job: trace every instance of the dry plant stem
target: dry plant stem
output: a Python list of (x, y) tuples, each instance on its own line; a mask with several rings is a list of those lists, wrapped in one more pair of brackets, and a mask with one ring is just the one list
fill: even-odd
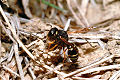
[(63, 76), (67, 74), (64, 74), (66, 73), (60, 72), (59, 71), (48, 66), (44, 64), (39, 63), (41, 62), (35, 61), (37, 63), (41, 65), (45, 68), (58, 74)]
[[(34, 73), (35, 72), (33, 72), (31, 67), (28, 67), (28, 69), (33, 79), (34, 80), (36, 79), (36, 77)], [(28, 59), (26, 58), (28, 57), (25, 57), (25, 61), (26, 65), (29, 63)]]
[(12, 45), (9, 55), (8, 53), (8, 57), (7, 62), (10, 62), (11, 61), (13, 56), (14, 50), (13, 46)]
[(67, 31), (70, 24), (71, 19), (68, 19), (68, 20), (64, 28), (64, 31)]
[(18, 50), (18, 46), (17, 43), (14, 43), (13, 46), (14, 46), (15, 56), (18, 68), (21, 80), (24, 80), (24, 74), (22, 68), (21, 62), (19, 56)]
[(61, 80), (57, 77), (53, 78), (47, 80)]
[(49, 17), (50, 19), (54, 17), (56, 15), (55, 12), (55, 8), (52, 8), (51, 11), (51, 13)]
[(116, 64), (118, 65), (112, 65), (100, 67), (96, 67), (96, 68), (89, 69), (80, 73), (77, 75), (75, 76), (81, 76), (83, 74), (92, 73), (93, 72), (106, 70), (116, 69), (120, 69), (120, 64)]
[(69, 8), (73, 15), (76, 20), (77, 24), (82, 25), (82, 27), (86, 27), (85, 26), (80, 20), (76, 14), (73, 10), (70, 4), (70, 0), (67, 0), (67, 2), (68, 8)]
[(45, 69), (49, 69), (49, 70), (54, 72), (62, 76), (66, 76), (66, 74), (62, 72), (60, 72), (57, 70), (50, 67), (46, 65), (43, 65), (43, 67), (47, 68)]
[(120, 77), (120, 70), (116, 72), (115, 71), (115, 75), (114, 73), (113, 76), (108, 80), (117, 80), (118, 77)]
[(84, 16), (85, 16), (87, 9), (87, 5), (88, 7), (89, 0), (82, 0), (81, 3), (81, 8)]
[[(1, 33), (2, 27), (1, 27), (0, 28), (0, 50), (1, 48)], [(0, 26), (1, 26), (1, 20), (0, 21)], [(0, 57), (1, 55), (1, 50), (0, 51)]]
[(68, 77), (72, 76), (81, 72), (95, 66), (104, 62), (114, 57), (114, 55), (112, 55), (108, 57), (97, 62), (83, 68), (77, 70), (68, 74), (64, 76), (65, 78)]
[(86, 78), (76, 77), (72, 77), (73, 79), (82, 80), (106, 80), (104, 79), (98, 79), (90, 78)]
[(13, 38), (5, 27), (2, 23), (1, 21), (0, 23), (1, 25), (4, 30), (8, 35), (13, 42), (16, 42)]
[(72, 0), (76, 3), (76, 6), (80, 14), (82, 20), (81, 20), (83, 24), (84, 22), (85, 27), (89, 27), (90, 26), (85, 16), (84, 16), (82, 11), (81, 10), (81, 9), (77, 3), (77, 1), (76, 0)]
[(95, 0), (90, 0), (90, 2), (91, 2), (93, 6), (97, 6)]
[(116, 21), (120, 20), (120, 16), (117, 15), (113, 17), (105, 20), (103, 20), (92, 25), (90, 25), (97, 28), (102, 26), (103, 26), (103, 27), (107, 25), (109, 25), (115, 21)]
[(19, 18), (20, 22), (23, 23), (31, 22), (31, 20), (23, 18)]
[(38, 40), (36, 40), (27, 45), (25, 46), (28, 48), (35, 44), (35, 42), (36, 44)]
[(20, 26), (20, 22), (16, 15), (14, 15), (13, 17), (13, 21), (14, 19), (16, 23), (16, 27), (15, 25), (17, 31), (17, 35), (19, 35), (20, 34), (19, 29), (21, 25)]
[(89, 40), (85, 41), (87, 40), (79, 39), (70, 39), (69, 42), (74, 42), (83, 43), (87, 43), (87, 41), (89, 42), (96, 43), (99, 41), (97, 39), (93, 40)]
[(28, 6), (29, 6), (29, 0), (22, 0), (22, 4), (24, 8), (24, 11), (27, 16), (27, 17), (32, 18), (32, 15)]
[(73, 42), (84, 43), (88, 42), (91, 46), (92, 46), (89, 42), (96, 42), (101, 46), (104, 51), (105, 47), (102, 41), (100, 40), (88, 40), (84, 39), (86, 40), (80, 39), (72, 39), (70, 40), (69, 41), (69, 42)]
[(5, 78), (4, 77), (0, 75), (0, 79), (5, 80)]
[(19, 31), (21, 34), (34, 36), (41, 38), (44, 38), (42, 34), (34, 33), (27, 32), (23, 31), (20, 29), (19, 30), (21, 31)]
[[(64, 76), (58, 75), (57, 77), (49, 79), (47, 80), (66, 80), (62, 77)], [(68, 80), (70, 79), (65, 79)]]
[(65, 25), (67, 20), (66, 19), (64, 15), (62, 14), (60, 14), (60, 18), (63, 24)]
[(18, 36), (17, 37), (16, 33), (13, 28), (10, 24), (8, 19), (4, 13), (3, 9), (2, 8), (0, 4), (0, 11), (3, 17), (7, 23), (9, 28), (10, 28), (11, 31), (14, 37), (17, 41), (19, 44), (25, 51), (30, 57), (31, 58), (34, 60), (34, 56), (30, 53), (24, 45), (20, 40)]
[(98, 43), (101, 47), (104, 51), (105, 49), (105, 47), (103, 42), (102, 42), (99, 38)]
[(3, 68), (11, 73), (16, 75), (16, 76), (20, 77), (21, 76), (9, 68), (3, 65)]
[(102, 0), (103, 6), (104, 10), (106, 6), (105, 0)]
[(102, 39), (106, 38), (110, 39), (108, 38), (116, 39), (120, 39), (120, 36), (115, 36), (117, 35), (113, 36), (105, 36), (101, 35), (103, 36), (98, 35), (94, 36), (89, 36), (91, 35), (88, 36), (80, 34), (71, 34), (73, 35), (69, 35), (69, 37), (80, 38), (93, 38), (98, 39), (102, 38)]

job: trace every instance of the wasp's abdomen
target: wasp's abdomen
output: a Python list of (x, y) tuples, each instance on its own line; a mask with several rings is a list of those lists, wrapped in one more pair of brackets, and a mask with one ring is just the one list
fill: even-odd
[(71, 51), (69, 48), (68, 52), (68, 55), (69, 57), (72, 62), (76, 62), (78, 58), (78, 49), (76, 48), (71, 48)]

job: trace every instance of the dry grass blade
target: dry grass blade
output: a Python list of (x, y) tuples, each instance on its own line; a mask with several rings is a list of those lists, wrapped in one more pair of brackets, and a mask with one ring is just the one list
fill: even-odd
[[(34, 73), (33, 72), (31, 67), (28, 67), (28, 69), (33, 79), (33, 80), (37, 78), (36, 77)], [(29, 63), (28, 59), (26, 58), (28, 57), (25, 57), (25, 61), (26, 65)]]
[(76, 14), (73, 10), (70, 4), (70, 0), (67, 0), (67, 4), (74, 17), (76, 20), (77, 24), (82, 25), (82, 27), (86, 27), (85, 26), (80, 20)]
[(110, 39), (108, 38), (112, 39), (110, 38), (114, 39), (118, 39), (119, 41), (120, 37), (118, 34), (118, 36), (116, 35), (111, 36), (99, 35), (92, 36), (88, 35), (90, 36), (78, 34), (70, 34), (69, 37), (80, 38), (88, 38), (93, 39), (91, 38), (99, 39), (103, 39), (107, 38)]
[(35, 62), (40, 65), (41, 65), (45, 68), (58, 74), (62, 76), (66, 75), (68, 75), (63, 72), (61, 72), (48, 66), (44, 64), (40, 64), (40, 62), (36, 61)]
[(81, 7), (84, 17), (87, 12), (87, 7), (89, 3), (89, 0), (82, 0), (81, 4), (80, 8)]
[(14, 51), (14, 47), (12, 45), (9, 55), (8, 53), (8, 57), (7, 62), (10, 62), (12, 59)]
[(21, 80), (24, 80), (24, 74), (22, 68), (21, 62), (19, 56), (18, 50), (18, 46), (15, 42), (13, 45), (14, 46), (15, 56), (17, 63), (18, 68)]
[(65, 76), (68, 75), (62, 72), (59, 72), (59, 71), (50, 67), (46, 65), (42, 66), (46, 68), (46, 69), (50, 69), (49, 70), (54, 72), (62, 76)]
[(68, 74), (65, 76), (64, 75), (65, 78), (68, 77), (72, 76), (79, 73), (92, 67), (102, 63), (114, 57), (114, 55), (112, 55), (108, 57), (97, 62), (83, 68), (77, 70)]
[(29, 6), (29, 0), (22, 0), (22, 4), (24, 8), (25, 14), (28, 16), (26, 17), (32, 18), (32, 15), (28, 6)]
[(10, 38), (13, 42), (16, 42), (12, 36), (11, 36), (9, 32), (2, 23), (0, 20), (0, 23), (5, 32), (7, 33)]
[(118, 65), (112, 65), (100, 67), (96, 67), (96, 68), (89, 69), (78, 74), (75, 76), (81, 76), (79, 75), (90, 73), (98, 71), (108, 70), (115, 69), (120, 69), (120, 64), (116, 64)]
[(113, 76), (108, 80), (117, 80), (118, 77), (120, 77), (120, 70), (116, 72), (115, 71), (115, 75), (114, 73)]
[(72, 77), (73, 79), (82, 80), (106, 80), (104, 79), (98, 79), (90, 78), (86, 78), (76, 77)]
[(92, 26), (98, 28), (102, 26), (103, 27), (107, 25), (109, 25), (113, 23), (115, 21), (116, 21), (120, 20), (120, 16), (117, 15), (113, 17), (105, 20), (100, 21), (90, 26)]
[(64, 28), (64, 31), (67, 31), (70, 24), (71, 19), (68, 19), (68, 20)]
[(20, 77), (21, 76), (9, 68), (3, 65), (3, 68), (11, 73), (16, 75), (16, 76)]
[[(82, 23), (84, 23), (85, 27), (89, 27), (90, 26), (85, 16), (84, 16), (82, 11), (81, 10), (81, 9), (77, 3), (77, 0), (74, 0), (75, 3), (80, 15)], [(84, 1), (85, 1), (86, 0), (84, 0)]]
[(7, 23), (9, 28), (10, 28), (11, 31), (14, 37), (17, 41), (19, 44), (25, 51), (30, 57), (31, 58), (34, 60), (34, 56), (30, 53), (24, 45), (20, 40), (16, 34), (16, 33), (13, 28), (10, 24), (8, 19), (4, 13), (4, 12), (1, 6), (0, 7), (0, 11), (3, 17)]

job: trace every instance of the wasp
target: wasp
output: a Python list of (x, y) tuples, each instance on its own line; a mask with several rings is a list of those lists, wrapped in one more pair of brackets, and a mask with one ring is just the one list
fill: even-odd
[[(68, 51), (68, 53), (67, 51), (68, 56), (72, 62), (76, 62), (78, 58), (78, 49), (75, 44), (68, 42), (68, 36), (67, 32), (63, 30), (59, 30), (55, 27), (56, 28), (52, 28), (48, 33), (48, 39), (53, 42), (49, 43), (50, 46), (48, 47), (52, 47), (49, 49), (52, 50), (58, 47), (63, 47), (64, 50), (64, 47), (67, 47)], [(65, 51), (66, 51), (66, 50), (65, 49)], [(65, 55), (65, 52), (64, 53)], [(65, 57), (65, 56), (64, 55), (64, 57)]]

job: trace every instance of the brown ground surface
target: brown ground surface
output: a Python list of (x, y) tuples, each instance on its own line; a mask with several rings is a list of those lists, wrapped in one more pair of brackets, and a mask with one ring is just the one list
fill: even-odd
[[(32, 1), (28, 4), (32, 4), (29, 7), (34, 10), (32, 11), (31, 9), (31, 14), (34, 15), (28, 22), (22, 23), (22, 21), (20, 21), (19, 36), (20, 39), (27, 48), (34, 56), (36, 61), (39, 61), (42, 65), (42, 66), (41, 66), (36, 63), (30, 58), (29, 60), (29, 64), (25, 66), (25, 63), (24, 58), (29, 56), (19, 47), (20, 61), (21, 59), (25, 78), (26, 79), (32, 80), (32, 78), (28, 70), (28, 66), (30, 67), (37, 78), (37, 80), (43, 79), (41, 80), (53, 79), (56, 77), (60, 78), (64, 80), (62, 77), (50, 70), (43, 67), (44, 64), (54, 69), (64, 73), (68, 74), (79, 69), (80, 69), (97, 62), (111, 55), (118, 54), (120, 54), (120, 1), (118, 0), (103, 0), (106, 3), (102, 4), (102, 0), (98, 0), (94, 0), (97, 2), (95, 4), (91, 3), (88, 4), (86, 9), (86, 13), (84, 15), (90, 25), (92, 25), (97, 28), (93, 29), (93, 28), (85, 33), (75, 32), (76, 31), (83, 29), (83, 27), (76, 22), (73, 16), (69, 9), (67, 8), (64, 1), (61, 1), (62, 5), (65, 9), (69, 11), (71, 13), (67, 14), (67, 15), (58, 11), (56, 15), (57, 16), (52, 16), (52, 13), (48, 14), (53, 8), (53, 13), (54, 11), (53, 7), (52, 9), (47, 6), (48, 11), (44, 11), (44, 9), (46, 6), (45, 4), (41, 4), (39, 7), (35, 7), (35, 4), (40, 5), (36, 2)], [(56, 27), (60, 29), (64, 28), (64, 24), (60, 18), (60, 14), (61, 14), (67, 18), (65, 19), (72, 18), (73, 18), (73, 20), (70, 25), (68, 30), (69, 41), (71, 41), (77, 45), (79, 52), (79, 56), (77, 61), (76, 64), (73, 64), (68, 61), (63, 62), (63, 58), (59, 55), (60, 49), (58, 49), (51, 51), (48, 50), (48, 44), (47, 33), (51, 28), (50, 24), (52, 27)], [(17, 80), (19, 78), (13, 76), (13, 74), (5, 69), (4, 69), (3, 65), (9, 68), (19, 74), (16, 64), (14, 54), (9, 62), (8, 58), (10, 57), (9, 53), (10, 55), (11, 46), (13, 46), (12, 42), (8, 36), (2, 28), (1, 35), (1, 44), (0, 65), (0, 79), (4, 78), (6, 80), (12, 79), (12, 80), (16, 79)], [(102, 70), (82, 75), (81, 78), (89, 78), (86, 80), (92, 80), (92, 78), (97, 79), (103, 79), (108, 80), (118, 71), (120, 71), (120, 68), (116, 68), (114, 69)], [(118, 56), (105, 61), (101, 64), (96, 65), (93, 67), (90, 68), (100, 67), (120, 64), (120, 56)], [(86, 43), (78, 42), (73, 42), (72, 40), (74, 39), (81, 40), (81, 36), (82, 36), (87, 40), (97, 40), (101, 43), (95, 42)], [(38, 9), (43, 10), (45, 14), (47, 16), (43, 17), (46, 19), (41, 18), (41, 12), (39, 11), (35, 13), (36, 9), (37, 11)], [(72, 6), (75, 11), (75, 13), (79, 15), (79, 11), (76, 10), (76, 6), (71, 1)], [(101, 37), (99, 36), (106, 36), (103, 38), (98, 38), (96, 37)], [(1, 19), (1, 20), (4, 24), (5, 25), (5, 21)], [(116, 36), (119, 38), (114, 38), (111, 36)], [(91, 38), (84, 37), (85, 36), (89, 36)], [(120, 80), (120, 76), (116, 79)], [(71, 80), (74, 78), (67, 78)], [(53, 2), (54, 3), (59, 1), (53, 1)], [(59, 65), (63, 65), (60, 68)], [(97, 38), (92, 38), (94, 36)], [(52, 18), (51, 20), (50, 15)], [(85, 79), (80, 79), (83, 80)]]

